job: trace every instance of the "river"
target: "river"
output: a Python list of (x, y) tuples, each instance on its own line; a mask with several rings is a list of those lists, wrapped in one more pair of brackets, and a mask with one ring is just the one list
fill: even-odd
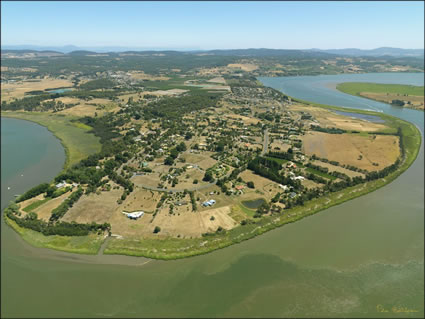
[[(372, 193), (326, 210), (310, 217), (269, 232), (253, 239), (206, 255), (174, 261), (161, 261), (122, 256), (84, 256), (31, 247), (2, 222), (2, 276), (1, 313), (3, 317), (23, 317), (27, 316), (50, 317), (210, 317), (214, 316), (237, 317), (381, 317), (391, 315), (397, 317), (424, 317), (424, 161), (423, 145), (418, 158), (409, 169), (392, 183)], [(378, 110), (409, 120), (424, 131), (423, 113), (413, 110), (397, 109), (385, 104), (347, 95), (335, 90), (335, 84), (342, 81), (361, 81), (391, 83), (423, 84), (423, 74), (368, 74), (260, 79), (266, 84), (279, 89), (292, 96), (321, 103)], [(2, 124), (2, 208), (13, 195), (40, 182), (50, 180), (63, 164), (63, 154), (36, 157), (30, 142), (19, 147), (19, 157), (33, 159), (20, 165), (16, 156), (3, 156), (10, 151), (10, 146), (32, 138), (37, 134), (13, 128), (19, 122), (22, 127), (35, 126), (39, 131), (44, 128), (24, 121), (3, 119), (14, 132), (6, 135)], [(30, 181), (27, 173), (21, 174), (35, 161), (40, 166)], [(22, 135), (15, 143), (7, 142), (11, 134)], [(392, 307), (399, 309), (419, 312), (393, 313)], [(43, 163), (56, 158), (57, 166)], [(3, 193), (4, 186), (12, 186), (10, 192)], [(7, 184), (3, 178), (3, 171), (8, 172)], [(49, 175), (41, 167), (52, 168)], [(26, 185), (18, 188), (12, 181)], [(47, 134), (46, 139), (56, 140)], [(378, 310), (389, 310), (385, 314)]]

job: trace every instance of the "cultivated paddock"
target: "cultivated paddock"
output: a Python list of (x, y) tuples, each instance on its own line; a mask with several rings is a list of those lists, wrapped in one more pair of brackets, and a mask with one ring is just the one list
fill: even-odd
[(23, 98), (27, 92), (34, 91), (43, 91), (46, 89), (51, 89), (63, 87), (72, 87), (73, 83), (70, 81), (65, 79), (61, 79), (47, 78), (36, 82), (34, 81), (19, 81), (12, 83), (1, 83), (1, 101), (8, 101), (14, 98), (19, 99)]
[(71, 207), (62, 219), (69, 222), (74, 221), (78, 223), (89, 223), (93, 221), (99, 223), (109, 222), (112, 215), (118, 207), (117, 201), (121, 196), (123, 192), (122, 188), (103, 192), (99, 195), (93, 193), (84, 196)]
[[(308, 132), (302, 137), (303, 143), (303, 150), (305, 154), (310, 155), (316, 154), (319, 157), (325, 158), (336, 161), (342, 164), (352, 165), (370, 171), (379, 170), (394, 163), (400, 154), (398, 142), (399, 138), (395, 136), (377, 135), (362, 136), (353, 134), (329, 134), (321, 132)], [(377, 167), (373, 163), (379, 164)]]

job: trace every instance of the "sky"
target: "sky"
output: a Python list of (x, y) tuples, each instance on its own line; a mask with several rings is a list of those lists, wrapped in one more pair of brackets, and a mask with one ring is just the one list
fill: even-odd
[(267, 48), (284, 49), (305, 49), (314, 48), (325, 49), (348, 48), (373, 49), (379, 47), (392, 47), (418, 49), (424, 47), (424, 2), (389, 1), (369, 2), (263, 2), (127, 2), (51, 1), (29, 2), (1, 1), (1, 45), (27, 45), (56, 46), (73, 45), (84, 47), (116, 46), (145, 48), (208, 49)]

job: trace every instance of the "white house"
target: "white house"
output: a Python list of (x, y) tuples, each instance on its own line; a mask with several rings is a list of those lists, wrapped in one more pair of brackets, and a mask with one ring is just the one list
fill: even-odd
[(66, 182), (64, 180), (60, 183), (56, 184), (56, 188), (58, 189), (62, 188), (66, 186)]
[(142, 211), (137, 211), (129, 213), (124, 211), (122, 213), (126, 215), (128, 218), (136, 220), (137, 219), (143, 216), (144, 214), (144, 212)]

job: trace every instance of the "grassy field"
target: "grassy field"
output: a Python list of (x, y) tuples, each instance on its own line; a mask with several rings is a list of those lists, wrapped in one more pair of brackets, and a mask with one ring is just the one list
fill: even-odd
[(81, 125), (71, 122), (74, 119), (78, 119), (78, 117), (70, 116), (63, 116), (50, 113), (28, 112), (1, 112), (1, 116), (14, 118), (32, 121), (44, 126), (56, 136), (59, 138), (66, 152), (66, 159), (65, 168), (66, 168), (78, 162), (89, 155), (100, 151), (101, 147), (98, 137), (88, 132), (91, 128), (83, 124)]
[(424, 86), (401, 85), (397, 84), (381, 84), (373, 83), (351, 82), (337, 84), (337, 89), (345, 93), (370, 99), (386, 103), (391, 104), (393, 100), (400, 100), (404, 102), (404, 107), (407, 107), (417, 109), (424, 110)]
[(320, 171), (310, 167), (307, 167), (306, 170), (308, 172), (331, 180), (335, 180), (337, 178), (334, 176)]
[(405, 94), (419, 96), (424, 96), (424, 86), (401, 85), (397, 84), (381, 84), (375, 83), (353, 82), (345, 82), (337, 85), (337, 89), (345, 93), (354, 95), (358, 95), (362, 92), (384, 93), (395, 94)]
[(28, 212), (30, 212), (37, 208), (51, 199), (52, 198), (44, 198), (46, 199), (39, 200), (32, 203), (24, 208), (23, 207), (23, 211)]
[(41, 233), (29, 229), (21, 227), (5, 215), (4, 216), (6, 223), (10, 226), (27, 242), (36, 247), (50, 248), (51, 249), (74, 253), (86, 254), (90, 254), (92, 255), (97, 254), (104, 240), (103, 236), (91, 234), (87, 236), (61, 236), (57, 235), (49, 236), (45, 236)]

